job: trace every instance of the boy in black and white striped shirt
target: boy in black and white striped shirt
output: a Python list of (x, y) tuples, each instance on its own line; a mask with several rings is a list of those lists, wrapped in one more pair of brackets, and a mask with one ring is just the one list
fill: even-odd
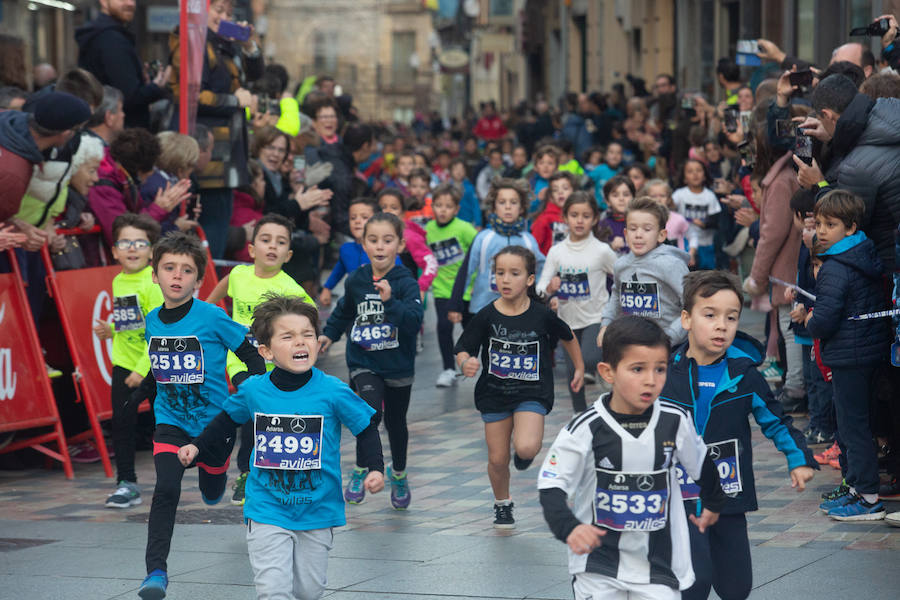
[[(677, 461), (700, 484), (704, 508), (700, 516), (689, 516), (701, 531), (715, 522), (726, 498), (720, 486), (716, 468), (686, 412), (657, 398), (664, 384), (669, 353), (668, 337), (660, 327), (646, 318), (630, 316), (613, 321), (604, 337), (604, 361), (597, 368), (613, 389), (576, 417), (559, 433), (542, 466), (538, 486), (545, 517), (554, 535), (569, 546), (569, 572), (575, 576), (573, 585), (576, 599), (629, 597), (632, 593), (644, 598), (675, 598), (694, 581), (686, 517), (674, 466)], [(574, 512), (566, 503), (570, 497), (574, 503)]]

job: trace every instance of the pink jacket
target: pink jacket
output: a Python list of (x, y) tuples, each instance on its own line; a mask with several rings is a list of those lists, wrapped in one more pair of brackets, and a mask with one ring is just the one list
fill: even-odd
[[(760, 234), (750, 275), (751, 279), (762, 289), (770, 288), (768, 279), (770, 275), (785, 281), (796, 281), (797, 267), (802, 234), (793, 226), (793, 215), (790, 208), (790, 199), (799, 188), (797, 177), (791, 165), (792, 152), (788, 152), (783, 156), (769, 169), (761, 183), (762, 195), (759, 229)], [(786, 305), (783, 285), (772, 285), (771, 302), (772, 306)]]
[(425, 230), (419, 225), (410, 220), (405, 220), (404, 239), (406, 246), (414, 260), (422, 271), (422, 275), (418, 279), (419, 286), (421, 291), (426, 291), (430, 286), (437, 273), (438, 264), (425, 240)]
[(107, 147), (105, 156), (98, 169), (99, 182), (90, 189), (88, 196), (88, 204), (102, 230), (105, 241), (111, 246), (113, 242), (112, 237), (112, 226), (116, 217), (127, 212), (148, 214), (157, 221), (163, 220), (167, 214), (154, 203), (143, 208), (137, 185), (121, 166), (110, 156)]

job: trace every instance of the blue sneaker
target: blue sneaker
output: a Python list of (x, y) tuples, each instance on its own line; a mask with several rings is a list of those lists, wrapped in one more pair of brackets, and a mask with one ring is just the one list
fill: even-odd
[(366, 492), (364, 482), (368, 472), (368, 468), (355, 467), (350, 476), (350, 480), (347, 485), (344, 492), (344, 497), (347, 502), (351, 504), (359, 504), (364, 501)]
[(837, 493), (840, 491), (835, 489), (835, 494), (831, 498), (824, 501), (819, 505), (819, 509), (826, 514), (830, 512), (832, 509), (837, 508), (852, 501), (854, 496), (851, 492), (848, 485), (843, 491), (843, 493)]
[(394, 509), (399, 510), (406, 510), (410, 504), (411, 498), (407, 476), (405, 471), (399, 472), (393, 472), (391, 467), (388, 467), (386, 474), (391, 486), (391, 503)]
[(886, 512), (883, 504), (879, 501), (872, 503), (868, 502), (858, 494), (852, 494), (850, 501), (846, 502), (841, 506), (834, 508), (828, 512), (828, 516), (839, 521), (858, 521), (881, 520), (885, 518)]
[(159, 569), (156, 569), (146, 576), (138, 591), (138, 596), (144, 600), (160, 600), (165, 598), (168, 580), (167, 573)]

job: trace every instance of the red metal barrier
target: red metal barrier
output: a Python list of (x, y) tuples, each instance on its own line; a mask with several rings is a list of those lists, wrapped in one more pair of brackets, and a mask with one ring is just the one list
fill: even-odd
[[(14, 272), (0, 275), (0, 432), (8, 432), (52, 426), (52, 432), (34, 435), (25, 439), (16, 440), (0, 449), (1, 454), (25, 448), (32, 448), (61, 463), (67, 478), (72, 479), (74, 474), (51, 385), (44, 362), (39, 341), (14, 252), (10, 250), (6, 252)], [(54, 451), (44, 445), (48, 442), (56, 442), (60, 451)]]
[[(91, 429), (68, 439), (74, 443), (92, 437), (100, 456), (106, 477), (113, 477), (112, 466), (100, 423), (112, 418), (112, 408), (110, 399), (112, 366), (111, 360), (112, 340), (101, 340), (93, 334), (94, 320), (110, 321), (112, 309), (112, 280), (121, 270), (120, 265), (61, 271), (55, 271), (47, 246), (43, 246), (41, 253), (47, 273), (48, 289), (56, 304), (69, 350), (75, 369), (72, 375), (78, 401), (84, 403)], [(218, 282), (210, 256), (199, 298), (204, 298), (210, 294)], [(59, 230), (60, 234), (77, 235), (87, 233), (80, 230)], [(149, 409), (149, 404), (145, 400), (138, 410), (145, 411)], [(205, 246), (205, 237), (201, 229), (199, 235)], [(44, 369), (42, 360), (39, 366)]]

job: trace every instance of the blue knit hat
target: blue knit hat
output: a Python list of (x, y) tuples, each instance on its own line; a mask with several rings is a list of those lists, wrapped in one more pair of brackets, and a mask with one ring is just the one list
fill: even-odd
[(35, 101), (33, 112), (35, 123), (45, 129), (59, 132), (68, 130), (87, 121), (91, 115), (91, 110), (88, 104), (74, 95), (62, 92), (51, 92), (43, 95)]

